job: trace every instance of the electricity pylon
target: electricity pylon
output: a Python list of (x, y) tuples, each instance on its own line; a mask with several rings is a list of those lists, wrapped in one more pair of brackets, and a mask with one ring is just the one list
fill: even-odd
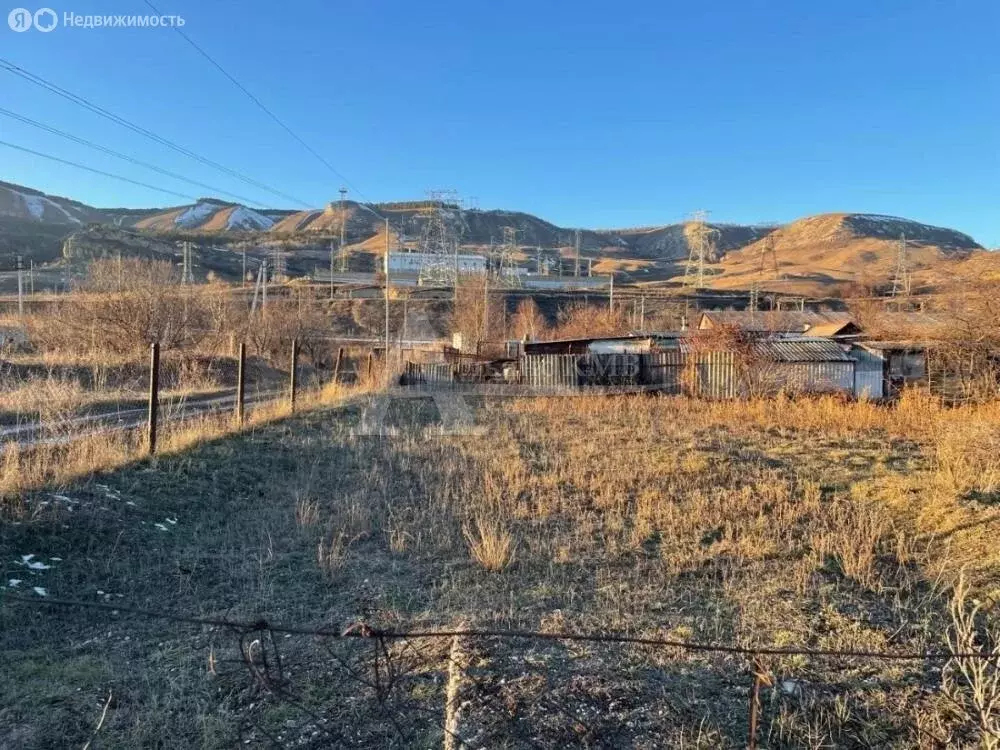
[(719, 230), (710, 226), (707, 222), (708, 212), (699, 210), (694, 213), (686, 231), (690, 248), (689, 255), (685, 270), (684, 283), (685, 287), (696, 289), (704, 288), (705, 266), (708, 261), (714, 259)]
[(759, 267), (757, 277), (752, 283), (750, 293), (749, 310), (754, 313), (759, 307), (760, 294), (766, 273), (768, 255), (770, 255), (772, 263), (772, 280), (776, 282), (779, 278), (779, 268), (772, 231), (759, 242)]
[(419, 251), (424, 254), (419, 270), (419, 281), (420, 285), (446, 286), (457, 285), (459, 273), (458, 246), (458, 238), (447, 222), (445, 214), (450, 203), (447, 198), (452, 196), (452, 191), (430, 191), (429, 195), (431, 207), (422, 228), (419, 244)]
[(908, 259), (908, 249), (905, 234), (901, 233), (897, 248), (896, 265), (892, 285), (891, 296), (895, 297), (902, 296), (909, 296), (911, 289), (911, 282)]

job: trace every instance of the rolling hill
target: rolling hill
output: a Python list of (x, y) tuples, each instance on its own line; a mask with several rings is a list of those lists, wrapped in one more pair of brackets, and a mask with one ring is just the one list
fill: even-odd
[[(431, 215), (436, 211), (464, 248), (483, 248), (502, 241), (506, 227), (514, 227), (525, 258), (533, 256), (536, 246), (571, 257), (577, 229), (558, 226), (526, 212), (470, 209), (455, 204), (420, 201), (368, 204), (351, 201), (330, 203), (323, 209), (300, 211), (257, 209), (208, 197), (187, 205), (147, 209), (99, 208), (11, 183), (0, 182), (0, 256), (23, 255), (42, 262), (60, 258), (66, 239), (80, 232), (77, 248), (87, 246), (86, 256), (102, 254), (95, 244), (103, 234), (83, 231), (88, 225), (109, 225), (154, 242), (186, 238), (217, 249), (250, 241), (258, 245), (287, 243), (293, 259), (299, 247), (312, 264), (322, 248), (339, 238), (342, 222), (347, 243), (358, 253), (379, 254), (384, 246), (384, 222), (388, 218), (394, 238), (416, 247)], [(914, 283), (931, 289), (949, 275), (931, 271), (980, 255), (983, 248), (965, 233), (901, 218), (859, 213), (831, 213), (802, 218), (782, 226), (711, 223), (716, 232), (715, 251), (707, 266), (708, 286), (720, 289), (746, 289), (756, 282), (766, 289), (789, 294), (826, 295), (853, 285), (883, 286), (891, 279), (901, 235), (905, 235)], [(680, 222), (642, 228), (579, 230), (582, 255), (594, 259), (595, 273), (615, 273), (623, 281), (657, 283), (678, 282), (691, 246), (692, 222)]]
[(762, 288), (791, 294), (822, 295), (832, 287), (854, 284), (876, 287), (884, 284), (894, 275), (901, 238), (905, 238), (909, 270), (917, 278), (917, 272), (947, 261), (964, 259), (983, 248), (969, 236), (955, 230), (933, 226), (897, 217), (866, 214), (832, 213), (807, 217), (778, 228), (763, 238), (726, 254), (715, 269), (711, 284), (714, 288), (745, 289), (758, 280)]

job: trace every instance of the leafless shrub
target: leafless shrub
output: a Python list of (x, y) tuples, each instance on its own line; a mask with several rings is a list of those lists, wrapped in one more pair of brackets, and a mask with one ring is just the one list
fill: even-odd
[[(968, 729), (980, 748), (994, 750), (1000, 746), (1000, 630), (990, 619), (988, 611), (994, 602), (969, 601), (969, 587), (963, 576), (957, 582), (950, 604), (951, 623), (946, 634), (948, 650), (954, 655), (946, 664), (942, 672), (942, 692), (948, 698), (957, 717)], [(983, 652), (988, 658), (979, 658), (960, 655)]]

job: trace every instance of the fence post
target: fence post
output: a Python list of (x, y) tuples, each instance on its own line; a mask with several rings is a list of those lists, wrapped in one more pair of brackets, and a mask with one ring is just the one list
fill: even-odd
[(747, 746), (748, 750), (757, 750), (757, 741), (760, 705), (760, 690), (762, 682), (763, 667), (758, 656), (755, 656), (751, 661), (751, 668), (753, 675), (753, 679), (752, 688), (750, 694), (749, 717), (749, 734)]
[(237, 381), (236, 400), (235, 407), (237, 426), (242, 429), (244, 419), (245, 397), (245, 363), (246, 357), (245, 342), (240, 342), (238, 349), (238, 366)]
[(159, 379), (159, 342), (152, 342), (150, 349), (150, 372), (148, 406), (147, 437), (148, 435), (147, 450), (149, 455), (153, 455), (156, 451), (158, 411)]
[(336, 383), (339, 381), (339, 377), (342, 364), (343, 357), (344, 351), (343, 347), (339, 347), (335, 365), (333, 373), (333, 382)]
[(366, 377), (369, 379), (371, 378), (373, 367), (373, 363), (374, 355), (372, 351), (370, 351), (368, 356), (367, 365), (367, 373)]
[(295, 411), (296, 401), (297, 375), (298, 351), (298, 340), (293, 338), (291, 349), (290, 395), (290, 408), (293, 413)]

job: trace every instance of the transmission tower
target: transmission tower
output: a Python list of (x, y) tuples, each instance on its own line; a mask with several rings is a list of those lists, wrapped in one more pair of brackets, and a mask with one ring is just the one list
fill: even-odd
[(285, 249), (280, 243), (272, 247), (270, 267), (272, 270), (272, 278), (278, 281), (285, 279), (287, 275), (287, 258)]
[(908, 259), (908, 249), (905, 234), (901, 233), (897, 249), (896, 266), (892, 285), (891, 296), (895, 297), (902, 296), (909, 296), (911, 289), (911, 282)]
[(181, 283), (186, 285), (194, 283), (193, 265), (192, 261), (193, 249), (193, 243), (189, 241), (184, 241), (181, 243), (182, 251), (182, 268)]
[(418, 282), (422, 285), (447, 286), (456, 285), (459, 273), (458, 260), (458, 238), (447, 221), (446, 213), (454, 202), (454, 191), (428, 191), (429, 203), (419, 242), (419, 252), (425, 254), (420, 266)]
[(490, 259), (494, 277), (498, 285), (508, 287), (521, 287), (521, 280), (517, 272), (516, 256), (519, 248), (517, 242), (517, 231), (516, 227), (504, 226), (503, 231), (503, 242), (499, 245), (491, 246), (491, 255)]
[(708, 261), (714, 259), (719, 231), (707, 223), (708, 211), (697, 211), (692, 216), (692, 220), (685, 229), (690, 248), (689, 255), (685, 270), (684, 283), (685, 287), (696, 289), (704, 288), (705, 266)]
[(760, 296), (767, 272), (769, 255), (771, 260), (771, 280), (775, 281), (779, 280), (779, 269), (775, 247), (773, 233), (769, 233), (759, 243), (759, 267), (757, 276), (751, 285), (749, 307), (750, 312), (756, 312), (759, 308)]

